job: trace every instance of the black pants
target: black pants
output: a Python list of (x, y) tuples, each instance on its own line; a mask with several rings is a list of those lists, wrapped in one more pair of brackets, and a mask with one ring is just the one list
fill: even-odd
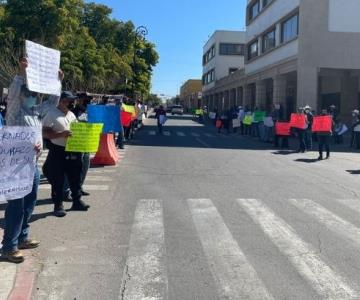
[(321, 158), (323, 155), (323, 150), (324, 146), (325, 146), (327, 157), (329, 157), (330, 153), (330, 136), (326, 135), (318, 135), (319, 147), (319, 154)]
[(306, 150), (305, 137), (305, 130), (299, 129), (298, 130), (298, 134), (299, 146), (298, 151), (303, 152), (307, 151)]
[(69, 182), (71, 193), (73, 199), (73, 203), (79, 202), (81, 198), (82, 165), (82, 153), (77, 153), (65, 152), (65, 147), (58, 146), (50, 143), (49, 148), (49, 153), (43, 168), (44, 174), (48, 179), (52, 186), (53, 200), (56, 206), (58, 206), (62, 204), (64, 197), (64, 190), (63, 190), (65, 175), (66, 175)]
[(288, 136), (283, 136), (275, 135), (274, 139), (274, 143), (275, 147), (279, 147), (279, 142), (281, 139), (281, 148), (285, 149), (288, 148), (289, 148), (289, 140)]

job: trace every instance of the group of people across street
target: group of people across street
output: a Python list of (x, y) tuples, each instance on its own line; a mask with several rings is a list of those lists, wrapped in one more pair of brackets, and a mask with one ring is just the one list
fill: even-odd
[[(308, 105), (299, 108), (294, 114), (303, 115), (303, 126), (299, 127), (291, 127), (290, 120), (290, 114), (286, 115), (281, 104), (275, 104), (268, 110), (264, 110), (255, 106), (252, 110), (249, 106), (239, 106), (220, 111), (216, 107), (209, 113), (209, 117), (213, 122), (219, 133), (225, 132), (229, 133), (238, 131), (241, 135), (255, 137), (266, 143), (274, 143), (274, 147), (289, 148), (289, 138), (294, 137), (298, 140), (297, 152), (304, 153), (313, 149), (313, 141), (318, 142), (319, 160), (330, 158), (330, 147), (331, 143), (340, 144), (344, 143), (344, 137), (345, 133), (350, 132), (350, 147), (355, 147), (360, 150), (360, 111), (356, 109), (351, 112), (352, 116), (352, 120), (351, 124), (347, 124), (339, 118), (337, 109), (335, 105), (320, 110), (319, 115)], [(313, 132), (313, 122), (315, 116), (330, 116), (332, 123), (328, 130), (324, 131)], [(277, 122), (279, 126), (288, 124), (288, 133), (277, 132)], [(325, 157), (323, 154), (325, 149)]]

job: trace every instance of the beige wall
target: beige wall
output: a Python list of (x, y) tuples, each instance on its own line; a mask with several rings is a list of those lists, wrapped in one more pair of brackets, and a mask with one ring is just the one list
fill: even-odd
[[(300, 4), (300, 26), (298, 64), (298, 106), (309, 104), (314, 107), (318, 107), (318, 100), (319, 96), (317, 76), (320, 68), (341, 69), (360, 69), (360, 34), (351, 32), (329, 32), (329, 0), (313, 1), (315, 0), (302, 0)], [(342, 5), (346, 5), (346, 1), (344, 0)], [(341, 100), (346, 101), (346, 99)]]

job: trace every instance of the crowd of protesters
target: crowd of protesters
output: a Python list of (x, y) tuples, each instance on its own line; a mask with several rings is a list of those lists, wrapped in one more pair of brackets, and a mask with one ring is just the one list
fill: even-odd
[[(148, 108), (139, 101), (135, 102), (128, 98), (117, 98), (111, 99), (107, 96), (102, 97), (101, 101), (97, 101), (91, 96), (85, 93), (75, 95), (69, 91), (59, 91), (60, 96), (42, 95), (28, 90), (26, 83), (26, 70), (28, 63), (26, 58), (21, 58), (19, 62), (19, 71), (10, 86), (8, 94), (0, 104), (0, 125), (13, 126), (42, 126), (43, 140), (34, 146), (38, 159), (41, 155), (44, 148), (49, 149), (42, 171), (44, 177), (46, 177), (51, 186), (51, 197), (54, 204), (53, 214), (57, 217), (65, 217), (67, 212), (64, 208), (64, 201), (72, 201), (71, 211), (86, 211), (91, 207), (83, 201), (82, 197), (90, 194), (82, 188), (90, 165), (90, 153), (78, 153), (65, 151), (67, 139), (72, 135), (70, 128), (72, 122), (87, 122), (87, 108), (89, 104), (110, 105), (117, 105), (122, 106), (122, 104), (133, 106), (135, 113), (130, 122), (127, 126), (120, 126), (120, 132), (114, 133), (114, 139), (116, 135), (116, 145), (120, 148), (124, 148), (124, 142), (132, 138), (136, 130), (142, 126), (142, 120), (147, 114)], [(24, 254), (19, 250), (36, 248), (41, 243), (29, 236), (30, 220), (36, 203), (38, 188), (40, 181), (40, 171), (36, 165), (32, 190), (30, 194), (22, 198), (8, 201), (5, 209), (4, 232), (1, 253), (2, 258), (15, 263), (20, 263), (24, 261)], [(65, 74), (59, 69), (59, 80), (63, 81)]]
[[(324, 147), (326, 152), (326, 159), (330, 158), (330, 147), (331, 143), (340, 144), (344, 144), (344, 134), (350, 131), (350, 147), (360, 149), (360, 111), (356, 109), (351, 112), (352, 116), (351, 124), (346, 124), (339, 118), (337, 109), (334, 104), (329, 107), (321, 110), (318, 115), (309, 105), (299, 108), (296, 114), (301, 114), (305, 115), (305, 121), (304, 128), (291, 128), (289, 135), (281, 135), (276, 133), (275, 124), (278, 122), (289, 122), (290, 116), (286, 114), (281, 104), (275, 104), (268, 110), (264, 112), (264, 118), (261, 120), (256, 120), (255, 116), (257, 112), (262, 112), (263, 110), (256, 107), (252, 109), (248, 106), (240, 106), (221, 111), (215, 108), (209, 115), (217, 129), (219, 133), (229, 133), (238, 131), (241, 135), (254, 137), (265, 143), (273, 143), (275, 147), (289, 148), (289, 138), (293, 137), (297, 139), (297, 152), (303, 153), (307, 151), (313, 150), (313, 141), (318, 142), (319, 160), (323, 159), (323, 153)], [(315, 115), (322, 116), (331, 116), (333, 124), (331, 130), (324, 132), (312, 132), (313, 119)], [(250, 117), (251, 123), (247, 121)], [(238, 125), (234, 126), (236, 120)]]

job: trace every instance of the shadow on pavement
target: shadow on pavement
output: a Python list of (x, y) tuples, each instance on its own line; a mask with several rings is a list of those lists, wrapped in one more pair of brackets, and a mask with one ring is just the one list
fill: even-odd
[(346, 170), (347, 172), (353, 175), (360, 175), (360, 170)]
[(290, 150), (278, 150), (280, 151), (272, 152), (272, 154), (279, 155), (285, 155), (296, 154), (297, 152), (298, 151)]
[(302, 158), (294, 160), (297, 162), (310, 163), (320, 162), (319, 161), (319, 160), (315, 158), (316, 159), (311, 159)]

